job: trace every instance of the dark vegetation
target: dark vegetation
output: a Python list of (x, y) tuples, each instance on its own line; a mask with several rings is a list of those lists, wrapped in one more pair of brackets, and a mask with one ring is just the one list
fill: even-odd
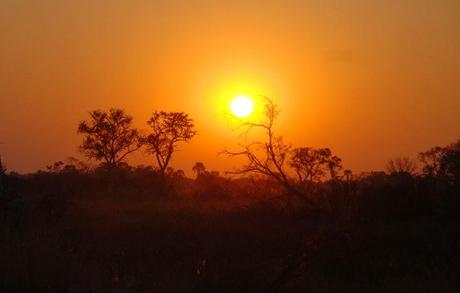
[[(241, 122), (246, 129), (263, 129), (267, 140), (241, 146), (240, 150), (223, 152), (230, 156), (245, 156), (247, 163), (230, 173), (246, 176), (231, 176), (208, 170), (203, 162), (197, 162), (192, 168), (196, 178), (186, 178), (184, 171), (173, 169), (169, 164), (178, 144), (191, 140), (196, 134), (192, 120), (184, 113), (156, 112), (148, 123), (152, 130), (151, 134), (142, 134), (131, 126), (132, 118), (121, 110), (91, 112), (91, 120), (82, 122), (77, 130), (84, 135), (82, 152), (101, 164), (91, 168), (84, 163), (74, 159), (49, 165), (46, 170), (26, 175), (7, 172), (0, 159), (0, 292), (459, 292), (460, 285), (460, 141), (445, 147), (436, 147), (420, 154), (418, 162), (408, 158), (396, 158), (388, 162), (387, 171), (355, 175), (349, 170), (343, 170), (341, 160), (326, 148), (290, 147), (273, 131), (277, 113), (275, 106), (267, 100), (267, 120), (261, 124)], [(124, 161), (129, 154), (144, 147), (157, 163), (156, 167), (130, 166)]]

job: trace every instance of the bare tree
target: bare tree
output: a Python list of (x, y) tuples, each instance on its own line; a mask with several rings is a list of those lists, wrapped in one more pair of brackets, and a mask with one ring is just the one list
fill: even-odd
[(239, 156), (246, 158), (246, 164), (239, 168), (231, 172), (226, 172), (233, 174), (245, 174), (250, 173), (262, 175), (272, 178), (283, 186), (287, 190), (289, 195), (294, 195), (301, 196), (304, 201), (312, 207), (316, 207), (316, 204), (305, 197), (294, 185), (288, 175), (287, 166), (287, 162), (290, 154), (291, 146), (283, 142), (283, 138), (275, 133), (274, 128), (274, 124), (279, 114), (279, 111), (271, 99), (266, 98), (265, 111), (265, 121), (259, 123), (242, 121), (241, 126), (246, 128), (248, 132), (255, 128), (265, 131), (265, 141), (257, 141), (244, 145), (240, 145), (241, 150), (237, 152), (226, 150), (222, 153), (232, 157)]
[(254, 128), (259, 128), (264, 130), (266, 135), (267, 140), (263, 142), (254, 142), (244, 145), (239, 146), (243, 149), (238, 152), (232, 152), (225, 149), (224, 153), (230, 156), (242, 156), (247, 158), (247, 164), (240, 168), (229, 173), (243, 174), (246, 173), (254, 173), (269, 176), (275, 179), (284, 185), (289, 183), (285, 169), (285, 162), (289, 153), (290, 145), (284, 144), (281, 136), (276, 136), (273, 129), (275, 121), (279, 113), (279, 112), (276, 106), (271, 100), (266, 98), (265, 113), (266, 121), (261, 123), (246, 122), (242, 122), (240, 126), (247, 127), (248, 131)]
[(147, 124), (151, 127), (152, 131), (145, 139), (145, 143), (150, 153), (155, 155), (159, 170), (163, 176), (171, 160), (173, 154), (177, 149), (177, 145), (181, 142), (188, 142), (198, 133), (194, 128), (193, 120), (186, 114), (182, 112), (160, 112), (154, 112)]
[(111, 108), (108, 112), (97, 110), (90, 112), (90, 120), (81, 122), (78, 127), (78, 133), (84, 135), (84, 139), (80, 149), (82, 153), (90, 159), (103, 162), (107, 167), (112, 168), (118, 165), (124, 161), (128, 155), (139, 149), (142, 145), (139, 133), (132, 125), (132, 117), (126, 114), (124, 110)]
[(417, 169), (417, 165), (415, 161), (413, 159), (406, 157), (397, 157), (397, 158), (389, 160), (387, 163), (386, 168), (389, 173), (407, 173), (413, 175)]

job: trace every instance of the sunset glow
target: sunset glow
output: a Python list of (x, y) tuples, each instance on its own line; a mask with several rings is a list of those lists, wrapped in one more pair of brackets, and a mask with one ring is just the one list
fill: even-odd
[(0, 253), (0, 292), (287, 292), (460, 292), (460, 249), (460, 0), (366, 0), (348, 1), (326, 0), (110, 0), (0, 0)]
[[(460, 84), (459, 33), (458, 18), (459, 4), (458, 0), (427, 1), (406, 1), (390, 4), (386, 1), (253, 1), (118, 1), (112, 5), (99, 1), (54, 1), (0, 1), (0, 16), (4, 30), (0, 39), (0, 153), (11, 169), (21, 172), (33, 172), (52, 162), (71, 157), (85, 158), (75, 149), (80, 140), (74, 130), (75, 125), (94, 109), (120, 108), (130, 114), (136, 127), (146, 132), (146, 121), (155, 110), (187, 112), (199, 129), (199, 136), (181, 148), (173, 162), (175, 168), (189, 171), (196, 157), (221, 172), (237, 167), (237, 160), (229, 160), (215, 154), (237, 142), (240, 134), (236, 129), (241, 118), (262, 122), (264, 116), (263, 97), (271, 97), (281, 109), (276, 129), (292, 145), (330, 146), (345, 158), (350, 168), (365, 171), (384, 168), (387, 158), (399, 153), (413, 155), (429, 146), (449, 142), (459, 134)], [(252, 108), (232, 110), (232, 102), (242, 95), (252, 100)], [(141, 155), (127, 157), (132, 165), (152, 163)], [(362, 153), (374, 155), (367, 159)]]

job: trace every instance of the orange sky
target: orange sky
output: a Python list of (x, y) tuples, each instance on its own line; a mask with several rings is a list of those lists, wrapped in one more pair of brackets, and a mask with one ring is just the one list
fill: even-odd
[[(199, 134), (189, 145), (183, 146), (171, 165), (189, 171), (195, 161), (202, 161), (211, 169), (225, 170), (234, 165), (232, 161), (216, 155), (222, 148), (236, 146), (242, 138), (224, 120), (218, 106), (220, 101), (236, 94), (265, 95), (272, 97), (282, 110), (279, 126), (280, 133), (295, 146), (329, 147), (342, 158), (346, 167), (358, 171), (382, 169), (387, 159), (398, 155), (411, 156), (434, 145), (445, 144), (458, 139), (460, 131), (460, 2), (456, 0), (381, 0), (318, 1), (271, 0), (259, 1), (163, 0), (104, 1), (86, 0), (1, 0), (0, 6), (0, 151), (9, 168), (22, 172), (34, 171), (55, 161), (78, 155), (77, 148), (82, 139), (75, 132), (79, 121), (87, 118), (87, 112), (96, 108), (122, 107), (132, 114), (138, 127), (145, 128), (145, 122), (154, 110), (185, 111), (195, 119)], [(137, 156), (133, 162), (153, 163), (153, 158)]]

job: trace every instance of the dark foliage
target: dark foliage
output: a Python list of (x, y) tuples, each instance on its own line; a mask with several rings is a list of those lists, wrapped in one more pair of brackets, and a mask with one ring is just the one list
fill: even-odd
[(208, 172), (203, 163), (195, 164), (196, 179), (186, 178), (183, 171), (169, 168), (165, 175), (169, 185), (174, 189), (174, 197), (162, 197), (164, 176), (151, 167), (133, 167), (121, 165), (110, 172), (103, 168), (88, 169), (59, 162), (50, 166), (47, 171), (28, 175), (2, 174), (2, 182), (10, 200), (2, 205), (0, 245), (0, 292), (119, 292), (124, 289), (130, 292), (349, 292), (455, 292), (459, 290), (460, 260), (459, 142), (441, 149), (443, 154), (432, 161), (422, 160), (424, 173), (416, 175), (406, 172), (377, 172), (355, 176), (348, 172), (344, 178), (312, 183), (309, 196), (327, 213), (313, 214), (303, 206), (293, 210), (281, 200), (285, 190), (271, 177), (224, 178), (216, 172)]
[[(0, 292), (389, 292), (459, 292), (460, 269), (460, 141), (445, 147), (436, 147), (420, 154), (421, 172), (417, 174), (417, 164), (409, 158), (398, 158), (388, 161), (388, 173), (383, 172), (355, 175), (349, 170), (342, 171), (342, 161), (327, 148), (300, 147), (292, 149), (273, 129), (279, 110), (267, 98), (265, 123), (243, 122), (242, 127), (260, 129), (266, 134), (263, 140), (243, 145), (238, 152), (225, 151), (228, 156), (242, 156), (247, 163), (231, 173), (244, 176), (225, 177), (214, 171), (208, 171), (203, 162), (193, 165), (194, 179), (187, 178), (184, 171), (170, 168), (171, 159), (179, 143), (190, 141), (196, 134), (192, 120), (183, 112), (155, 112), (148, 122), (152, 132), (144, 138), (132, 126), (132, 118), (121, 110), (93, 111), (89, 122), (81, 122), (78, 131), (85, 136), (81, 148), (86, 157), (101, 162), (94, 169), (75, 159), (48, 165), (46, 170), (26, 175), (6, 171), (0, 159)], [(143, 145), (155, 156), (158, 166), (129, 166), (124, 159)]]

